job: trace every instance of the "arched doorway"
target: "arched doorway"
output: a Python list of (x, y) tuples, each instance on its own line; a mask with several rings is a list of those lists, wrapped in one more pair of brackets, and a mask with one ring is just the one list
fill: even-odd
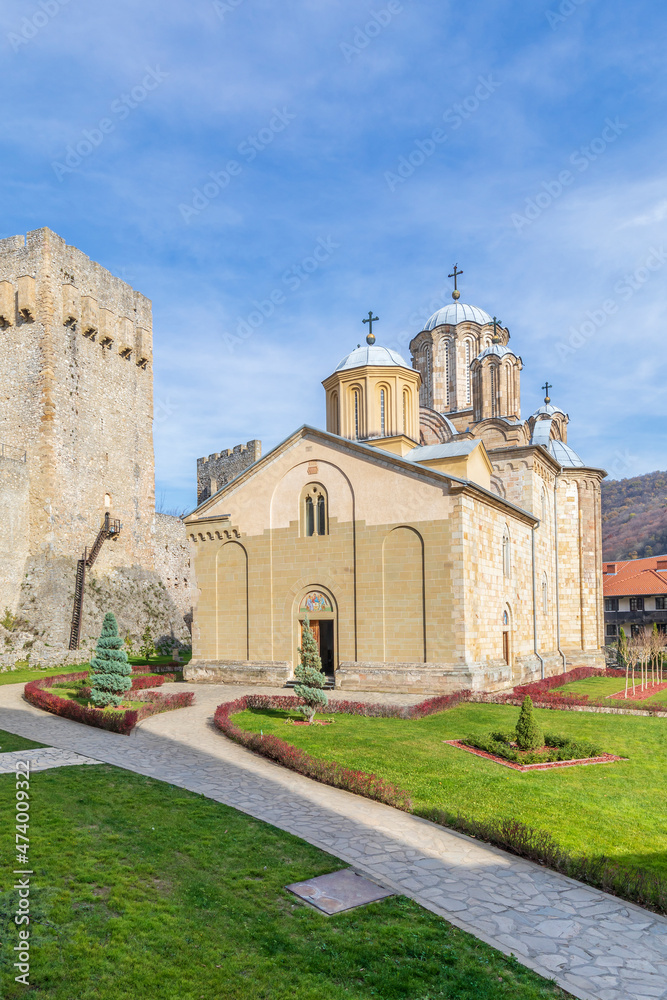
[(301, 645), (303, 624), (307, 616), (317, 644), (324, 673), (333, 678), (337, 663), (337, 623), (336, 606), (333, 598), (325, 588), (311, 588), (304, 591), (297, 604), (296, 650), (295, 659), (295, 665), (299, 660), (298, 650)]

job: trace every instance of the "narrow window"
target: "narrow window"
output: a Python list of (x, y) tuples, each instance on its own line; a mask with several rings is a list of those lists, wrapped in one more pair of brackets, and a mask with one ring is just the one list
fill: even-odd
[(337, 393), (333, 393), (332, 400), (332, 432), (336, 434), (340, 434), (339, 421), (339, 401)]
[(497, 414), (496, 387), (496, 383), (497, 383), (495, 366), (492, 366), (490, 371), (491, 393), (491, 414), (494, 418)]
[(385, 436), (385, 390), (381, 388), (380, 393), (380, 416), (381, 432), (382, 436)]
[(503, 575), (507, 578), (509, 578), (511, 574), (511, 544), (508, 530), (506, 526), (503, 536), (502, 549)]
[(466, 339), (465, 344), (465, 391), (466, 403), (470, 405), (471, 399), (471, 374), (470, 370), (471, 358), (471, 348), (470, 341)]
[(450, 346), (449, 342), (445, 342), (444, 347), (443, 359), (444, 377), (444, 402), (445, 406), (449, 406), (450, 397), (449, 392), (450, 370)]
[(359, 391), (354, 389), (354, 410), (355, 432), (355, 436), (358, 440), (359, 436)]
[(323, 535), (327, 534), (326, 527), (326, 512), (324, 495), (320, 494), (317, 500), (317, 532), (319, 535)]
[(541, 516), (542, 521), (546, 526), (548, 512), (547, 505), (547, 501), (546, 492), (543, 486), (542, 490), (541, 501), (541, 507), (542, 511)]
[(314, 507), (312, 498), (308, 496), (305, 501), (306, 537), (314, 536), (315, 530)]
[(548, 593), (548, 579), (545, 573), (542, 580), (542, 597), (543, 613), (546, 614), (548, 613), (548, 604), (549, 600)]

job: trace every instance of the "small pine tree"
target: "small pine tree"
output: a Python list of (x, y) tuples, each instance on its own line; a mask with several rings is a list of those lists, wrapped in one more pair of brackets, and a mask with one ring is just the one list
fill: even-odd
[(141, 657), (147, 660), (155, 654), (155, 647), (152, 635), (151, 627), (148, 623), (141, 637), (141, 644), (139, 650)]
[(312, 724), (317, 708), (324, 709), (328, 703), (328, 698), (323, 689), (326, 679), (322, 669), (321, 661), (316, 642), (307, 615), (303, 623), (302, 646), (299, 650), (300, 662), (295, 671), (296, 680), (300, 682), (294, 689), (296, 695), (306, 700), (306, 705), (300, 706), (299, 711), (306, 716), (308, 722)]
[(123, 695), (132, 687), (131, 670), (126, 653), (123, 648), (124, 641), (119, 634), (115, 615), (109, 611), (105, 616), (100, 637), (92, 660), (89, 681), (91, 688), (91, 700), (99, 707), (116, 707), (121, 704)]
[(527, 695), (523, 701), (515, 732), (517, 747), (522, 750), (531, 750), (541, 748), (544, 744), (544, 735), (533, 715), (533, 706), (531, 698)]

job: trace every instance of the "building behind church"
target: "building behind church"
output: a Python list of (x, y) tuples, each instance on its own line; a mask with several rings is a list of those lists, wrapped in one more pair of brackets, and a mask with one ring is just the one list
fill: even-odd
[(521, 358), (509, 347), (509, 332), (483, 310), (459, 302), (456, 290), (453, 302), (434, 314), (410, 344), (412, 365), (395, 352), (376, 344), (372, 333), (325, 380), (326, 431), (304, 426), (262, 458), (246, 449), (247, 465), (228, 477), (220, 469), (199, 487), (200, 505), (185, 521), (194, 549), (198, 597), (193, 628), (193, 660), (187, 672), (190, 680), (283, 683), (293, 677), (304, 619), (308, 617), (318, 641), (324, 667), (342, 690), (439, 692), (456, 689), (493, 690), (579, 666), (603, 666), (600, 485), (604, 471), (586, 466), (567, 443), (568, 416), (546, 396), (544, 405), (524, 421), (520, 409)]

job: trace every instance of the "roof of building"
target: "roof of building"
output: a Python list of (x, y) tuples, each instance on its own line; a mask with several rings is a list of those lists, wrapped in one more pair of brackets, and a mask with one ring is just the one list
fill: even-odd
[(565, 415), (565, 411), (561, 409), (550, 404), (545, 403), (534, 412), (533, 417), (537, 417), (543, 415), (553, 416), (554, 414), (559, 413)]
[[(667, 594), (667, 555), (626, 561), (608, 561), (603, 564), (603, 587), (605, 596), (641, 596), (657, 594)], [(665, 569), (658, 569), (659, 564), (663, 565)]]
[(369, 366), (382, 366), (386, 367), (395, 366), (411, 369), (410, 365), (395, 351), (379, 345), (363, 345), (356, 348), (341, 361), (335, 370), (339, 371)]
[(421, 462), (433, 460), (440, 458), (446, 458), (469, 455), (480, 443), (480, 439), (474, 440), (465, 440), (415, 447), (404, 456), (407, 460)]
[(508, 347), (500, 343), (492, 343), (487, 347), (478, 355), (477, 360), (481, 360), (488, 356), (494, 356), (501, 357), (509, 356), (516, 357), (513, 351)]
[[(584, 467), (584, 463), (574, 450), (568, 445), (561, 441), (550, 438), (546, 447), (549, 452), (563, 468), (569, 468)], [(537, 444), (542, 442), (533, 442)]]
[(477, 307), (458, 302), (453, 302), (440, 309), (432, 315), (423, 327), (424, 331), (430, 331), (441, 325), (456, 325), (463, 322), (473, 322), (482, 326), (493, 323), (492, 317), (483, 310)]

